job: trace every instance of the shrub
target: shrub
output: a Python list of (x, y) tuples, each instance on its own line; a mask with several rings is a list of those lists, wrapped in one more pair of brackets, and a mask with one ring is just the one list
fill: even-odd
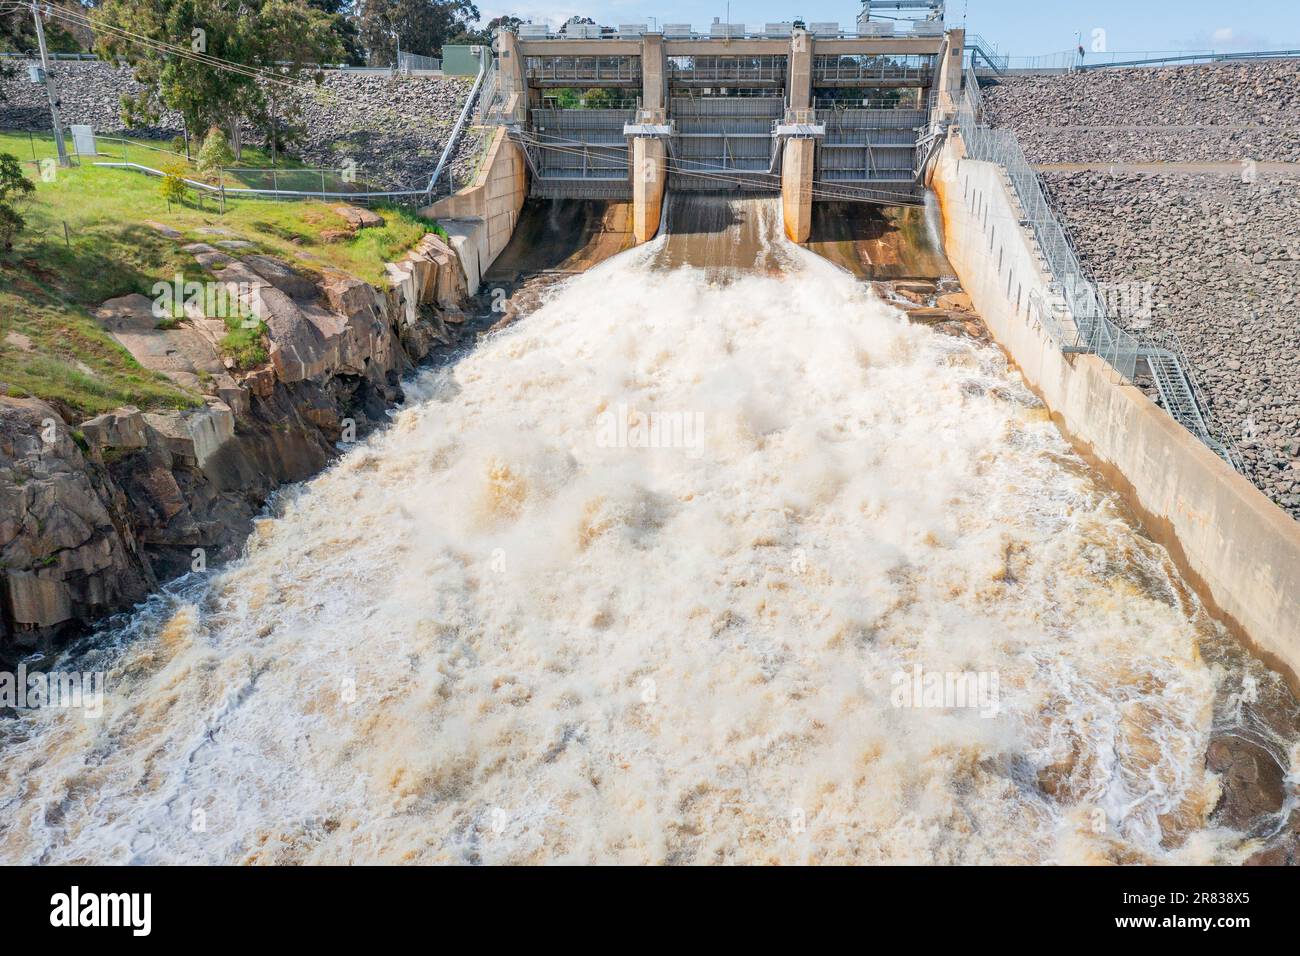
[(200, 172), (207, 176), (216, 173), (221, 167), (233, 164), (234, 157), (224, 133), (218, 128), (214, 127), (208, 133), (197, 156), (196, 164)]
[(268, 354), (264, 344), (265, 325), (259, 321), (255, 327), (249, 328), (244, 327), (239, 319), (227, 318), (226, 323), (228, 330), (221, 343), (222, 352), (234, 360), (238, 369), (247, 370), (267, 362)]
[(161, 182), (160, 191), (164, 199), (171, 203), (183, 204), (188, 195), (188, 187), (185, 181), (188, 171), (184, 164), (176, 162), (165, 165), (163, 171), (164, 175)]

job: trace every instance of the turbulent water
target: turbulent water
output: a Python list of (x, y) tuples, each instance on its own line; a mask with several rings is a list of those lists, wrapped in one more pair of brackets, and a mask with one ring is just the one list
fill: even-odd
[[(1216, 703), (1245, 672), (1208, 664), (1197, 649), (1216, 632), (1177, 579), (1164, 552), (1136, 533), (1114, 498), (1091, 477), (995, 350), (911, 325), (846, 274), (779, 239), (774, 206), (742, 203), (724, 235), (679, 224), (675, 236), (624, 254), (558, 288), (544, 307), (446, 369), (420, 377), (389, 428), (277, 503), (238, 562), (159, 597), (77, 657), (80, 667), (107, 667), (109, 695), (100, 718), (42, 710), (6, 725), (0, 858), (12, 862), (1075, 862), (1239, 859), (1240, 836), (1206, 825), (1219, 785), (1203, 766)], [(980, 674), (993, 706), (899, 706), (899, 687), (922, 674)], [(739, 270), (713, 268), (731, 245)]]

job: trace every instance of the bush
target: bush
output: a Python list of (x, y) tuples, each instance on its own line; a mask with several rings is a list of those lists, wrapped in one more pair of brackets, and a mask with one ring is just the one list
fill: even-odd
[(171, 203), (183, 204), (188, 195), (188, 188), (185, 179), (188, 174), (188, 169), (183, 163), (173, 162), (164, 166), (160, 190), (164, 199)]
[(199, 171), (205, 175), (215, 174), (221, 167), (228, 166), (233, 163), (234, 157), (224, 133), (218, 128), (213, 127), (205, 138), (197, 157), (196, 164)]
[(12, 249), (13, 241), (25, 226), (25, 220), (19, 210), (19, 204), (35, 191), (33, 183), (27, 179), (17, 158), (11, 154), (0, 152), (0, 248), (6, 251)]

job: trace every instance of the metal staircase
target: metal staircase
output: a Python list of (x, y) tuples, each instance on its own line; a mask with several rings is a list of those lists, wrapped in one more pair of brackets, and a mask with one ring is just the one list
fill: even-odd
[(1241, 464), (1231, 450), (1215, 437), (1213, 425), (1193, 378), (1176, 347), (1144, 344), (1138, 358), (1148, 369), (1156, 388), (1161, 405), (1170, 415), (1234, 468), (1241, 471)]
[(1009, 57), (993, 52), (991, 44), (978, 34), (967, 34), (965, 42), (965, 49), (969, 55), (969, 64), (971, 68), (980, 69), (978, 61), (982, 60), (986, 68), (996, 75), (1002, 75), (1009, 65)]

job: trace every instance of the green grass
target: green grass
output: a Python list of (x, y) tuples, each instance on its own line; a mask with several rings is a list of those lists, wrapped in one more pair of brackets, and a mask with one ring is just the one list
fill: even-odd
[[(22, 211), (29, 224), (9, 254), (0, 254), (0, 391), (46, 398), (71, 417), (95, 414), (126, 403), (148, 408), (175, 408), (198, 403), (200, 398), (141, 368), (94, 320), (91, 313), (106, 299), (134, 292), (149, 294), (155, 280), (209, 279), (180, 245), (192, 241), (214, 242), (226, 237), (199, 232), (215, 226), (255, 245), (250, 251), (280, 256), (310, 273), (335, 268), (377, 283), (383, 280), (383, 263), (399, 257), (435, 225), (403, 209), (383, 208), (384, 227), (363, 230), (350, 240), (324, 242), (321, 233), (345, 228), (345, 220), (332, 209), (336, 203), (228, 199), (224, 215), (211, 198), (168, 207), (160, 192), (161, 180), (141, 173), (90, 165), (58, 170), (52, 183), (41, 180), (35, 163), (27, 166), (38, 190)], [(267, 359), (262, 329), (233, 328), (222, 345), (241, 367), (252, 367)], [(0, 133), (0, 150), (30, 161), (33, 152), (26, 134)], [(174, 243), (143, 223), (148, 219), (180, 231), (184, 240)], [(55, 155), (52, 140), (35, 140), (37, 159)], [(11, 331), (30, 339), (30, 349), (5, 340)], [(245, 163), (269, 165), (257, 151), (246, 151)], [(158, 167), (177, 158), (160, 153)]]

